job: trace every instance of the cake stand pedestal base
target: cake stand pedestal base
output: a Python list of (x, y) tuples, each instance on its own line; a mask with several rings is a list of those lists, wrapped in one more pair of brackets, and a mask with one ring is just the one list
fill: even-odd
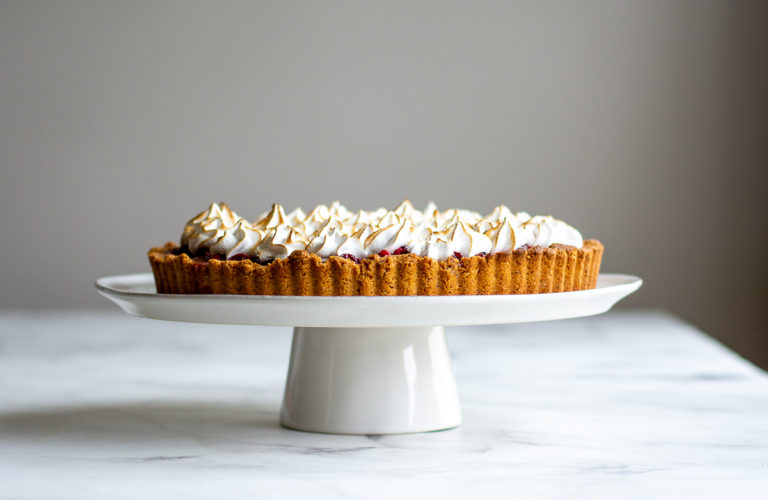
[(355, 328), (329, 328), (295, 327), (280, 422), (283, 426), (304, 431), (346, 434), (387, 434), (432, 431), (451, 428), (461, 424), (461, 412), (443, 326), (429, 327)]
[(157, 294), (153, 274), (145, 273), (100, 278), (96, 284), (98, 291), (131, 314), (156, 319), (217, 324), (294, 326), (293, 343), (280, 421), (285, 427), (306, 431), (347, 434), (389, 434), (443, 430), (461, 424), (461, 414), (443, 326), (532, 322), (587, 316), (606, 312), (617, 302), (640, 287), (643, 281), (632, 275), (601, 274), (594, 289), (572, 292), (508, 295), (416, 296), (278, 296)]

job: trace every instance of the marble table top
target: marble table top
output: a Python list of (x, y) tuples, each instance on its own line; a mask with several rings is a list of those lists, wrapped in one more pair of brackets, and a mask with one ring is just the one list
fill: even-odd
[(291, 338), (289, 329), (172, 323), (132, 318), (118, 312), (8, 312), (0, 312), (0, 498), (260, 498), (512, 498), (571, 499), (693, 498), (768, 499), (768, 376), (700, 332), (672, 316), (654, 312), (619, 312), (591, 318), (532, 324), (450, 328), (447, 333), (463, 407), (464, 425), (452, 430), (425, 434), (353, 436), (311, 434), (284, 429), (277, 424)]

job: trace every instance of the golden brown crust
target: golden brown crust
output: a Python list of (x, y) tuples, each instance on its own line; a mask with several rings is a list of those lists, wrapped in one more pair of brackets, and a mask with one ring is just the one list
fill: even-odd
[(490, 294), (527, 294), (583, 290), (595, 288), (604, 246), (596, 240), (586, 240), (582, 248), (562, 245), (515, 250), (511, 252), (437, 261), (431, 258), (408, 254), (383, 257), (375, 255), (358, 262), (339, 257), (331, 257), (325, 261), (315, 254), (299, 251), (284, 259), (278, 259), (265, 265), (250, 261), (216, 260), (201, 261), (182, 254), (173, 254), (178, 247), (175, 243), (153, 248), (148, 253), (158, 293), (183, 294), (317, 295), (336, 296), (369, 295), (467, 295)]

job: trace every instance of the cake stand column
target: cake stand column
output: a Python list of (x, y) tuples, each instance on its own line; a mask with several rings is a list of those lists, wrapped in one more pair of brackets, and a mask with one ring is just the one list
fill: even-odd
[(287, 427), (305, 431), (346, 434), (387, 434), (441, 430), (457, 426), (461, 421), (460, 408), (443, 326), (431, 327), (365, 328), (295, 328), (280, 423)]

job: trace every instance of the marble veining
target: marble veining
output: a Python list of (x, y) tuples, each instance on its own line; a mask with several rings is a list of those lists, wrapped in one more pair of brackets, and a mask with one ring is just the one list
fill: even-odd
[(291, 431), (277, 425), (291, 338), (290, 329), (186, 324), (137, 319), (117, 312), (5, 312), (0, 313), (0, 498), (375, 498), (611, 498), (691, 498), (768, 499), (768, 376), (706, 336), (672, 316), (656, 312), (617, 312), (591, 318), (530, 324), (448, 328), (448, 337), (463, 408), (464, 425), (449, 431), (403, 435), (338, 436)]

